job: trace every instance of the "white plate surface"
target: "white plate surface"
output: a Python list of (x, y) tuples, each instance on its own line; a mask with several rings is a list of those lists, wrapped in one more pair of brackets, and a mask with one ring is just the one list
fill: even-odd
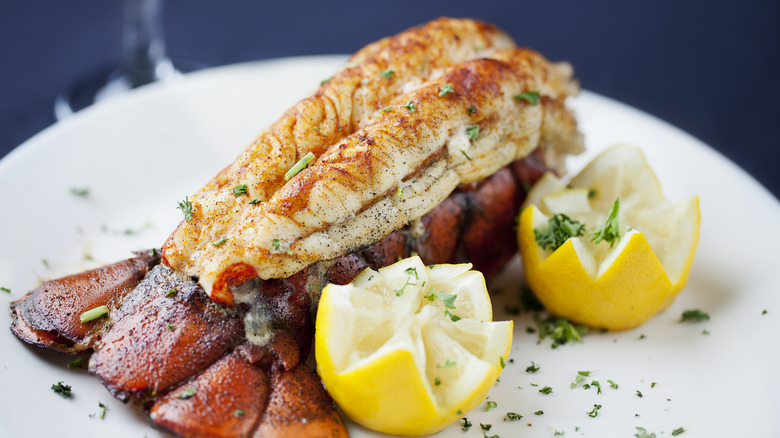
[[(516, 333), (509, 364), (488, 397), (498, 406), (486, 413), (484, 404), (466, 415), (474, 426), (465, 435), (458, 423), (437, 436), (444, 437), (483, 436), (479, 423), (493, 425), (487, 435), (541, 437), (556, 436), (631, 437), (639, 426), (664, 437), (682, 426), (685, 436), (771, 436), (779, 430), (780, 383), (776, 376), (780, 365), (780, 310), (779, 239), (780, 204), (762, 187), (740, 169), (696, 139), (642, 112), (586, 91), (572, 103), (587, 139), (587, 153), (570, 161), (569, 169), (576, 172), (587, 160), (609, 145), (626, 141), (642, 147), (658, 174), (666, 194), (672, 201), (698, 194), (701, 202), (701, 237), (689, 284), (673, 306), (637, 329), (618, 333), (590, 333), (582, 343), (551, 349), (549, 339), (540, 343), (525, 328), (534, 325), (530, 313), (515, 317)], [(0, 231), (0, 286), (12, 289), (10, 295), (0, 292), (2, 301), (16, 299), (45, 280), (124, 258), (132, 250), (159, 246), (181, 218), (175, 203), (198, 188), (235, 157), (261, 128), (331, 75), (344, 56), (276, 60), (219, 68), (190, 75), (175, 83), (146, 87), (93, 107), (42, 132), (0, 161)], [(5, 310), (0, 316), (0, 436), (117, 437), (161, 436), (140, 413), (112, 398), (100, 383), (82, 370), (67, 370), (68, 359), (24, 345), (9, 332), (10, 316)], [(503, 291), (494, 298), (495, 319), (509, 319), (504, 306), (518, 304), (520, 265), (516, 260), (494, 286)], [(603, 393), (569, 386), (580, 370), (592, 371), (591, 379), (600, 381)], [(682, 325), (678, 321), (684, 309), (700, 309), (711, 314), (710, 322)], [(74, 397), (68, 401), (51, 392), (50, 386), (60, 380), (72, 386)], [(380, 436), (350, 424), (353, 437)], [(104, 420), (90, 417), (98, 412), (98, 401), (109, 406)], [(504, 421), (507, 411), (524, 415), (520, 421)], [(73, 196), (71, 189), (89, 188), (88, 197)], [(595, 403), (603, 406), (595, 419), (587, 415)], [(525, 371), (532, 361), (542, 368), (533, 375)], [(545, 396), (538, 388), (552, 386), (553, 393)], [(618, 383), (618, 389), (610, 389), (607, 379)]]

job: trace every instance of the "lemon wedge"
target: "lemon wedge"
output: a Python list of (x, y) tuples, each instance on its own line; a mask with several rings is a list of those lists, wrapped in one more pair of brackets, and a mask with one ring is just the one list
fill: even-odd
[[(545, 174), (529, 193), (518, 226), (518, 242), (528, 283), (540, 301), (551, 313), (588, 326), (617, 330), (634, 328), (670, 305), (686, 283), (699, 237), (700, 216), (698, 198), (694, 197), (673, 204), (664, 198), (658, 180), (640, 149), (622, 144), (609, 149), (598, 156), (567, 185), (552, 174)], [(557, 249), (551, 244), (553, 232), (550, 227), (568, 229), (571, 237), (561, 242)], [(615, 231), (620, 238), (593, 243), (596, 232)], [(583, 224), (581, 232), (570, 232)]]
[(498, 377), (511, 347), (513, 325), (511, 321), (493, 322), (491, 303), (482, 273), (470, 270), (471, 264), (425, 266), (419, 257), (415, 256), (376, 271), (367, 268), (348, 285), (327, 284), (322, 293), (316, 318), (315, 351), (318, 372), (328, 392), (350, 418), (368, 428), (381, 432), (411, 436), (433, 434), (454, 422), (481, 403)]

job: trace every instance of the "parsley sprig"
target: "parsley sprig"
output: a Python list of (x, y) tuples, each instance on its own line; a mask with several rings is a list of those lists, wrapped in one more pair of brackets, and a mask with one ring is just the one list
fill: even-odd
[(534, 234), (537, 244), (544, 249), (553, 251), (557, 249), (566, 242), (570, 238), (584, 235), (585, 225), (575, 220), (573, 220), (563, 213), (559, 213), (548, 219), (548, 229), (544, 231), (534, 228)]
[(609, 242), (611, 248), (614, 244), (620, 240), (618, 217), (620, 205), (619, 198), (616, 199), (609, 211), (608, 217), (603, 225), (589, 233), (593, 244), (596, 245), (603, 241)]

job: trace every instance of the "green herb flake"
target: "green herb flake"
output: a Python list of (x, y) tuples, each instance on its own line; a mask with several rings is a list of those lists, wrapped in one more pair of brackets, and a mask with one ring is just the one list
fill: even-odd
[(279, 251), (280, 249), (281, 240), (279, 239), (273, 239), (272, 242), (272, 246), (274, 251)]
[(601, 408), (602, 406), (599, 404), (594, 404), (594, 408), (589, 412), (587, 412), (587, 415), (592, 418), (594, 418), (598, 416), (598, 412)]
[(533, 413), (536, 415), (542, 415), (544, 414), (543, 410), (539, 410)]
[(698, 322), (707, 321), (711, 318), (708, 314), (698, 309), (691, 310), (686, 310), (682, 312), (681, 318), (679, 322)]
[(766, 315), (768, 312), (766, 309), (762, 311), (762, 315)]
[(523, 100), (527, 102), (533, 106), (537, 105), (541, 94), (537, 91), (530, 91), (528, 92), (523, 92), (513, 96), (513, 100), (519, 101)]
[(702, 335), (710, 335), (710, 332), (708, 330), (704, 329), (703, 331), (702, 329)]
[(644, 397), (643, 396), (642, 392), (638, 390), (636, 390), (636, 395), (640, 398)]
[(172, 324), (169, 323), (166, 325), (168, 330), (173, 331), (175, 331), (175, 326)]
[(188, 399), (192, 397), (196, 394), (196, 389), (192, 387), (189, 387), (180, 394), (179, 394), (177, 398), (180, 399)]
[(65, 384), (61, 381), (51, 386), (52, 391), (58, 394), (64, 398), (70, 398), (71, 396), (71, 386)]
[(89, 194), (89, 188), (81, 188), (71, 187), (70, 189), (70, 193), (75, 196), (80, 197), (87, 197)]
[(436, 378), (435, 376), (434, 382), (435, 386), (440, 386), (442, 382), (441, 383), (441, 379), (437, 376)]
[(261, 200), (259, 199), (254, 199), (250, 201), (249, 200), (248, 204), (253, 205), (257, 205), (261, 203)]
[(232, 193), (233, 191), (234, 196), (238, 197), (239, 196), (248, 194), (248, 186), (245, 184), (238, 184), (232, 188)]
[(494, 401), (487, 401), (486, 404), (485, 411), (489, 411), (493, 409), (497, 408), (497, 403)]
[(646, 429), (641, 427), (636, 427), (637, 432), (635, 435), (636, 438), (656, 438), (656, 434), (654, 433), (648, 433)]
[(651, 388), (655, 388), (655, 387), (657, 384), (657, 382), (652, 382), (651, 384)]
[(242, 409), (238, 409), (234, 410), (234, 416), (238, 418), (242, 417), (245, 415), (245, 411)]
[(549, 386), (546, 386), (539, 390), (539, 392), (545, 394), (549, 394), (553, 393), (553, 389)]
[(562, 431), (555, 430), (554, 432), (554, 436), (563, 436), (566, 434), (564, 433), (566, 432)]
[(472, 142), (476, 140), (479, 136), (480, 132), (480, 125), (476, 124), (478, 125), (473, 125), (466, 128), (466, 133), (468, 137)]
[(99, 410), (98, 414), (98, 418), (102, 420), (105, 418), (106, 410), (107, 412), (107, 406), (105, 405), (101, 402), (98, 403)]
[(675, 429), (672, 432), (672, 436), (677, 436), (683, 434), (685, 431), (686, 430), (682, 427)]
[(320, 85), (323, 85), (327, 83), (334, 78), (333, 77), (333, 76), (330, 77), (325, 79), (321, 81), (320, 80)]
[(284, 176), (285, 181), (289, 180), (296, 175), (305, 168), (309, 166), (307, 165), (316, 157), (312, 152), (308, 152), (307, 154), (303, 156), (300, 160), (287, 171)]
[(447, 359), (444, 364), (438, 364), (437, 363), (436, 368), (440, 368), (444, 369), (453, 367), (457, 364), (456, 363)]
[(582, 338), (587, 332), (587, 327), (583, 325), (575, 325), (563, 318), (556, 319), (555, 317), (551, 316), (543, 320), (536, 316), (534, 318), (539, 330), (538, 336), (539, 342), (550, 336), (552, 342), (551, 348), (556, 348), (561, 345), (577, 342), (582, 342)]
[(462, 420), (463, 422), (462, 431), (466, 432), (467, 431), (472, 427), (472, 422), (468, 420), (468, 418), (467, 417), (463, 417)]
[(165, 297), (167, 298), (171, 298), (175, 297), (178, 293), (177, 289), (171, 288), (166, 293)]
[(518, 421), (522, 419), (523, 417), (522, 415), (512, 412), (507, 412), (504, 421)]
[(384, 78), (389, 78), (387, 79), (394, 77), (395, 71), (391, 69), (387, 69), (379, 73), (380, 76)]
[(0, 287), (0, 291), (11, 294), (11, 289), (6, 287)]
[(393, 112), (395, 107), (389, 106), (382, 109), (382, 112), (386, 113)]
[(610, 243), (610, 248), (617, 242), (620, 240), (618, 217), (620, 205), (619, 198), (616, 199), (609, 211), (608, 217), (602, 226), (590, 232), (591, 240), (594, 245), (598, 244), (602, 241), (606, 241)]
[(499, 362), (502, 370), (503, 369), (506, 367), (506, 362), (504, 357), (502, 356), (499, 357)]
[(525, 371), (528, 373), (536, 373), (540, 368), (541, 367), (537, 365), (532, 361), (531, 365), (527, 367)]
[(189, 201), (186, 195), (184, 201), (179, 201), (177, 209), (180, 209), (182, 212), (186, 221), (189, 222), (192, 220), (192, 216), (193, 208), (192, 203)]
[(410, 99), (405, 106), (405, 108), (409, 111), (407, 112), (413, 113), (416, 111), (416, 107), (413, 101)]
[(98, 307), (94, 308), (82, 313), (80, 316), (80, 321), (83, 323), (89, 322), (93, 320), (97, 319), (108, 314), (107, 306), (103, 305)]
[(616, 383), (612, 380), (607, 380), (609, 384), (612, 389), (618, 389), (618, 384)]
[(467, 110), (467, 111), (469, 115), (473, 115), (477, 110), (476, 107), (472, 106), (470, 106)]
[(473, 161), (473, 158), (467, 154), (467, 152), (465, 150), (461, 149), (460, 151), (465, 157), (468, 161)]
[(442, 86), (441, 87), (438, 96), (440, 97), (444, 97), (448, 94), (450, 93), (454, 93), (454, 89), (452, 85), (448, 83), (447, 83)]
[(79, 357), (72, 361), (67, 364), (67, 368), (70, 369), (80, 368), (83, 364), (84, 361), (82, 357)]
[(216, 247), (220, 246), (229, 240), (227, 239), (229, 238), (225, 237), (224, 237), (222, 238), (216, 242), (212, 243), (212, 246)]
[(535, 228), (534, 229), (535, 240), (542, 249), (555, 251), (570, 238), (584, 235), (585, 225), (575, 220), (573, 220), (563, 213), (559, 213), (548, 219), (548, 230), (543, 232)]
[(492, 428), (492, 424), (484, 424), (480, 423), (480, 428), (484, 431), (488, 431)]

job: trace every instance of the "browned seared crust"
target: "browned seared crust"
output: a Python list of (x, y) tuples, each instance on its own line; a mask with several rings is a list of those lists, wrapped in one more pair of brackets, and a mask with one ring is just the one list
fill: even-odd
[[(181, 226), (168, 240), (164, 248), (165, 260), (174, 268), (200, 277), (200, 283), (213, 299), (228, 304), (232, 302), (227, 286), (234, 271), (242, 272), (242, 282), (252, 270), (262, 278), (284, 278), (317, 261), (334, 259), (358, 247), (372, 244), (424, 214), (446, 198), (457, 185), (478, 181), (538, 148), (549, 149), (552, 157), (582, 150), (582, 139), (573, 117), (562, 102), (578, 87), (565, 77), (571, 70), (549, 62), (536, 52), (520, 49), (495, 51), (490, 57), (463, 62), (415, 90), (388, 103), (388, 109), (375, 112), (363, 128), (333, 145), (308, 168), (300, 172), (260, 205), (238, 204), (227, 214), (214, 216), (208, 209)], [(539, 92), (542, 97), (537, 105), (515, 96), (527, 92)], [(468, 138), (466, 129), (479, 125), (479, 138)], [(225, 237), (228, 241), (218, 246), (211, 244)], [(217, 205), (223, 197), (214, 194), (213, 204)], [(200, 228), (199, 237), (189, 232)]]

